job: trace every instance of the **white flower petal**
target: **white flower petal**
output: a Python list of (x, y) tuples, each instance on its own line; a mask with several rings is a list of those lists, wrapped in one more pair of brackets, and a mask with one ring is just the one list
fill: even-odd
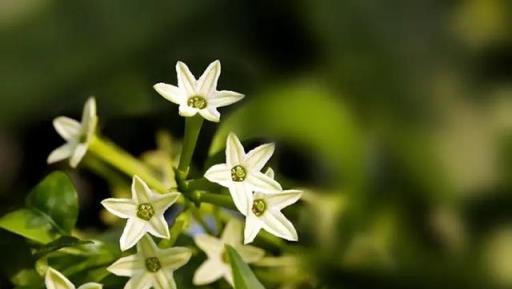
[(219, 122), (220, 120), (220, 114), (215, 107), (208, 107), (204, 109), (202, 109), (198, 111), (201, 116), (207, 120), (213, 122)]
[(70, 159), (69, 163), (72, 168), (76, 168), (87, 152), (88, 148), (88, 145), (86, 144), (78, 144), (75, 148), (75, 149)]
[(247, 176), (245, 183), (247, 183), (253, 191), (256, 191), (270, 193), (274, 193), (277, 191), (283, 190), (280, 184), (276, 181), (260, 172), (250, 172)]
[(196, 82), (195, 78), (190, 71), (186, 64), (180, 61), (178, 61), (176, 65), (177, 76), (178, 80), (178, 86), (181, 88), (185, 89), (185, 90), (189, 96), (196, 94), (195, 86)]
[(231, 267), (229, 267), (224, 270), (224, 278), (234, 289), (234, 280), (232, 271)]
[(291, 241), (297, 241), (298, 239), (297, 233), (293, 225), (281, 212), (268, 210), (261, 216), (260, 215), (260, 220), (262, 220), (262, 224), (263, 228), (272, 234), (281, 238)]
[(217, 107), (223, 107), (234, 103), (244, 98), (244, 95), (233, 91), (224, 90), (216, 92), (212, 98), (208, 99), (208, 103), (210, 106)]
[(231, 219), (226, 225), (224, 229), (222, 234), (221, 239), (225, 244), (228, 244), (232, 246), (237, 246), (235, 245), (241, 244), (242, 236), (242, 224), (239, 220), (235, 219)]
[(230, 168), (225, 164), (218, 164), (211, 167), (205, 172), (204, 177), (210, 181), (216, 183), (217, 183), (225, 187), (228, 187), (232, 182)]
[(96, 102), (94, 97), (90, 97), (86, 102), (83, 109), (81, 125), (82, 127), (82, 131), (86, 133), (87, 135), (88, 140), (90, 137), (94, 132), (97, 122), (96, 106)]
[(197, 108), (189, 107), (188, 105), (184, 104), (179, 106), (179, 115), (185, 117), (190, 117), (194, 116), (198, 113), (198, 109)]
[(123, 257), (119, 259), (114, 263), (107, 268), (108, 271), (118, 276), (133, 276), (142, 273), (146, 271), (144, 261), (138, 254), (134, 254), (129, 256)]
[(268, 194), (264, 197), (269, 206), (276, 209), (280, 210), (297, 202), (302, 196), (302, 191), (298, 190), (286, 190), (278, 193)]
[(229, 191), (233, 201), (237, 209), (244, 215), (246, 215), (249, 207), (249, 204), (252, 203), (252, 192), (244, 183), (240, 182), (233, 182), (233, 184), (229, 186)]
[(218, 79), (220, 75), (221, 71), (221, 65), (219, 60), (216, 60), (210, 64), (206, 69), (197, 82), (196, 90), (200, 96), (208, 96), (212, 94), (216, 90)]
[(265, 165), (274, 153), (275, 147), (276, 146), (272, 143), (261, 145), (253, 149), (247, 153), (245, 160), (245, 164), (252, 170), (256, 171), (260, 171)]
[(90, 97), (86, 102), (83, 109), (82, 118), (82, 122), (81, 120), (82, 125), (84, 125), (88, 124), (91, 120), (91, 119), (95, 118), (97, 114), (96, 111), (96, 102), (94, 97)]
[(162, 250), (161, 250), (158, 257), (159, 257), (161, 264), (164, 269), (173, 271), (181, 267), (186, 264), (189, 260), (192, 254), (191, 250), (187, 248), (183, 247), (174, 247)]
[(145, 182), (139, 177), (135, 175), (132, 180), (132, 185), (131, 189), (132, 193), (132, 198), (135, 202), (139, 204), (142, 203), (149, 203), (150, 201), (151, 191)]
[(148, 222), (147, 227), (147, 231), (151, 234), (155, 236), (161, 238), (168, 239), (170, 238), (170, 234), (169, 230), (168, 225), (163, 215), (158, 215), (160, 216), (154, 215)]
[(235, 247), (235, 248), (245, 263), (253, 263), (258, 261), (264, 257), (265, 253), (263, 249), (248, 245), (244, 245), (246, 246), (239, 246)]
[(101, 204), (111, 213), (121, 218), (125, 218), (136, 217), (137, 204), (135, 204), (133, 200), (129, 199), (109, 198), (102, 201)]
[(178, 105), (187, 103), (186, 102), (186, 97), (183, 92), (180, 88), (173, 85), (168, 84), (164, 83), (158, 83), (153, 86), (153, 87), (159, 94), (168, 100)]
[(120, 247), (122, 251), (124, 251), (134, 246), (143, 236), (146, 232), (146, 222), (132, 218), (128, 219), (120, 239)]
[(244, 149), (240, 141), (237, 136), (233, 133), (229, 133), (228, 138), (227, 136), (226, 151), (226, 161), (228, 166), (231, 167), (242, 164), (243, 161), (245, 157), (245, 154)]
[(53, 125), (56, 130), (64, 139), (68, 141), (73, 140), (78, 140), (80, 136), (82, 128), (80, 123), (77, 121), (73, 119), (63, 116), (59, 117), (58, 117), (53, 121)]
[(275, 173), (273, 169), (269, 167), (268, 167), (265, 173), (265, 175), (266, 175), (271, 178), (274, 179), (275, 177)]
[(226, 264), (222, 263), (219, 259), (208, 259), (199, 266), (195, 273), (193, 277), (193, 284), (197, 286), (209, 284), (214, 282), (224, 276)]
[(45, 284), (47, 289), (75, 289), (75, 286), (61, 273), (54, 269), (50, 267), (47, 271), (45, 277)]
[(103, 285), (99, 283), (91, 282), (84, 284), (77, 288), (80, 289), (102, 289), (103, 287)]
[(261, 221), (251, 212), (249, 212), (246, 218), (244, 233), (244, 244), (247, 244), (253, 242), (253, 241), (262, 227)]
[(84, 130), (86, 134), (86, 138), (85, 143), (88, 144), (90, 143), (95, 133), (96, 127), (98, 120), (97, 116), (95, 116), (91, 118), (91, 119), (88, 123), (84, 125), (83, 130)]
[(202, 250), (210, 257), (217, 256), (219, 255), (223, 252), (224, 248), (224, 244), (218, 239), (209, 235), (205, 234), (201, 234), (194, 237), (194, 240), (197, 246)]
[(49, 164), (53, 163), (69, 158), (73, 153), (75, 146), (74, 144), (70, 143), (66, 143), (51, 152), (47, 159), (47, 163)]
[(141, 273), (131, 277), (127, 283), (125, 284), (124, 289), (149, 289), (153, 284), (152, 276), (149, 274)]
[(151, 276), (153, 277), (153, 287), (156, 289), (176, 289), (176, 284), (172, 273), (165, 272), (161, 270)]
[(174, 204), (179, 197), (181, 195), (178, 193), (168, 193), (164, 194), (155, 194), (152, 199), (151, 203), (156, 213), (162, 213), (166, 211), (170, 206)]

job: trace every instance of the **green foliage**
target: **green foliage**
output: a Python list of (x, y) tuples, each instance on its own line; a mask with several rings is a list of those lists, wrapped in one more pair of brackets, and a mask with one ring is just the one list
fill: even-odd
[[(10, 248), (4, 253), (4, 257), (9, 260), (9, 264), (5, 266), (0, 266), (1, 271), (10, 277), (11, 282), (19, 288), (39, 288), (42, 281), (41, 273), (34, 270), (36, 263), (46, 264), (46, 256), (64, 247), (74, 247), (91, 243), (90, 241), (82, 241), (69, 235), (74, 228), (78, 214), (78, 198), (72, 182), (66, 174), (57, 171), (50, 174), (45, 178), (26, 196), (26, 207), (9, 213), (0, 218), (0, 227), (13, 234), (2, 232), (0, 238), (2, 247)], [(22, 240), (20, 236), (29, 240)]]
[(230, 246), (226, 244), (226, 251), (227, 251), (233, 274), (235, 286), (235, 289), (265, 289), (265, 288), (256, 277), (250, 268), (242, 259), (238, 253)]
[(10, 213), (0, 218), (0, 227), (13, 233), (20, 235), (36, 242), (45, 244), (55, 239), (59, 235), (69, 235), (74, 227), (78, 216), (78, 199), (77, 194), (71, 181), (68, 176), (61, 172), (54, 172), (49, 175), (34, 188), (29, 194), (26, 199), (26, 208), (20, 209)]
[(0, 227), (13, 233), (17, 234), (34, 241), (45, 244), (49, 242), (55, 238), (55, 234), (52, 229), (52, 225), (40, 214), (29, 209), (19, 209), (0, 218)]
[(92, 241), (83, 241), (71, 236), (63, 236), (47, 244), (36, 249), (34, 253), (33, 253), (36, 258), (40, 258), (52, 252), (60, 249), (66, 247), (71, 247), (88, 244), (92, 244)]
[(37, 185), (27, 197), (26, 204), (28, 208), (38, 212), (50, 220), (55, 227), (61, 232), (65, 234), (70, 234), (76, 223), (78, 215), (78, 196), (71, 181), (67, 175), (62, 172), (57, 171), (50, 174), (41, 182)]

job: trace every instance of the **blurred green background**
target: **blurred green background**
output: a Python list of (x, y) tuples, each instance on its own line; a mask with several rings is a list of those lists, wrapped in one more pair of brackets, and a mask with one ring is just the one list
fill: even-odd
[[(177, 107), (159, 96), (151, 87), (158, 82), (177, 83), (173, 64), (182, 59), (197, 76), (212, 60), (221, 59), (223, 69), (218, 88), (243, 92), (247, 97), (240, 103), (222, 110), (222, 123), (205, 125), (194, 162), (200, 169), (207, 157), (222, 148), (226, 131), (235, 130), (249, 145), (272, 140), (279, 146), (271, 165), (278, 170), (278, 178), (291, 187), (303, 187), (308, 192), (298, 210), (290, 212), (302, 240), (294, 247), (301, 261), (288, 270), (266, 272), (263, 277), (272, 288), (512, 288), (512, 4), (509, 0), (396, 1), (355, 0), (205, 1), (0, 0), (0, 214), (17, 208), (30, 188), (54, 168), (46, 166), (46, 156), (62, 141), (50, 125), (56, 115), (79, 116), (86, 97), (96, 95), (102, 133), (137, 156), (156, 147), (155, 133), (167, 129), (177, 140), (183, 136), (183, 120), (177, 115)], [(81, 196), (80, 228), (105, 228), (98, 216), (100, 209), (99, 201), (110, 194), (104, 180), (86, 170), (70, 171)], [(277, 276), (289, 276), (283, 284)]]

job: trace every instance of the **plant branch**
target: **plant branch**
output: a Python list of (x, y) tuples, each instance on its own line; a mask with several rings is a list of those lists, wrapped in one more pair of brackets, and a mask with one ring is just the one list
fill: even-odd
[(186, 177), (188, 174), (190, 165), (197, 141), (203, 122), (203, 118), (198, 115), (191, 117), (187, 117), (185, 121), (185, 132), (182, 151), (179, 162), (178, 169)]
[(162, 193), (170, 190), (154, 176), (144, 164), (122, 149), (111, 142), (96, 136), (92, 140), (89, 146), (89, 151), (92, 153), (98, 158), (106, 162), (131, 177), (137, 175), (143, 179), (150, 187)]

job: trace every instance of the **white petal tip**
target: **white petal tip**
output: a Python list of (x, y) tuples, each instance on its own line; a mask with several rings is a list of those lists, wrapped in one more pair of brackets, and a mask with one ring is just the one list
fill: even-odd
[(127, 244), (125, 244), (121, 242), (120, 243), (120, 247), (121, 251), (125, 251), (131, 248), (132, 247)]
[(298, 236), (295, 232), (295, 234), (291, 236), (288, 236), (285, 238), (287, 241), (296, 242), (298, 241)]

